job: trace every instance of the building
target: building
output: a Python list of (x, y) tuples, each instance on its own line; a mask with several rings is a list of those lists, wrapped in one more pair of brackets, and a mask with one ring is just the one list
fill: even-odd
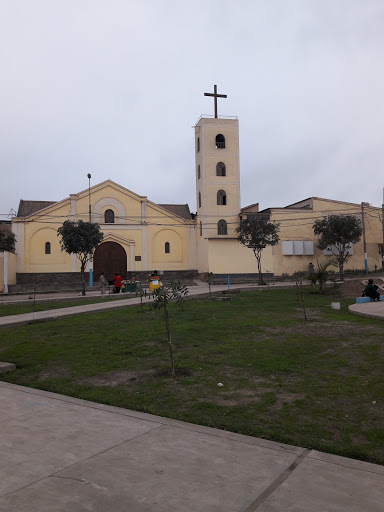
[[(316, 220), (332, 215), (352, 215), (362, 220), (364, 215), (365, 234), (368, 269), (373, 270), (382, 268), (383, 231), (382, 210), (364, 203), (363, 207), (357, 204), (315, 197), (312, 197), (281, 208), (269, 208), (261, 211), (260, 214), (266, 216), (269, 220), (280, 224), (280, 243), (272, 248), (271, 253), (272, 258), (268, 264), (275, 275), (287, 274), (291, 275), (296, 271), (307, 270), (310, 262), (316, 265), (317, 261), (323, 263), (335, 258), (331, 250), (321, 250), (317, 248), (316, 241), (313, 231), (313, 225)], [(363, 237), (360, 242), (351, 246), (348, 259), (345, 265), (345, 269), (365, 269), (364, 242)], [(252, 213), (247, 208), (242, 208), (241, 213), (244, 217)]]
[[(73, 194), (59, 202), (21, 200), (17, 216), (12, 218), (12, 231), (17, 235), (16, 255), (8, 255), (7, 270), (0, 274), (0, 291), (4, 285), (4, 274), (8, 275), (8, 284), (49, 281), (59, 283), (78, 282), (80, 264), (74, 255), (69, 255), (61, 251), (56, 231), (66, 219), (89, 221), (89, 207), (92, 222), (98, 222), (105, 238), (94, 254), (94, 278), (96, 281), (103, 270), (110, 280), (115, 273), (149, 272), (157, 269), (165, 272), (198, 274), (208, 272), (216, 274), (257, 274), (257, 263), (252, 251), (238, 243), (236, 233), (241, 218), (261, 214), (280, 224), (280, 244), (266, 248), (262, 255), (262, 272), (280, 276), (308, 268), (309, 262), (326, 261), (332, 257), (330, 252), (318, 250), (312, 228), (314, 221), (330, 214), (352, 214), (362, 218), (361, 205), (313, 197), (282, 208), (268, 208), (260, 212), (257, 203), (241, 209), (240, 190), (239, 144), (238, 118), (209, 117), (203, 116), (195, 124), (196, 180), (197, 215), (192, 215), (187, 204), (157, 204), (110, 180), (105, 181), (79, 193)], [(368, 265), (371, 270), (382, 266), (382, 248), (383, 238), (381, 209), (365, 205), (364, 210)], [(363, 241), (351, 247), (351, 257), (344, 268), (364, 269)]]

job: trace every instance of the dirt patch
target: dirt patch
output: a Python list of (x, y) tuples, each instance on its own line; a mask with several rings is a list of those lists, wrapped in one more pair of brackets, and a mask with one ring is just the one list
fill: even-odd
[(58, 368), (52, 369), (48, 371), (41, 372), (39, 376), (39, 380), (43, 381), (53, 379), (70, 378), (72, 377), (72, 373), (69, 369), (60, 367)]
[(146, 341), (148, 342), (143, 342), (142, 345), (146, 347), (158, 346), (162, 344), (161, 343), (160, 341)]
[[(175, 373), (176, 377), (179, 376), (191, 376), (192, 374), (192, 370), (188, 368), (175, 368)], [(159, 370), (154, 372), (154, 377), (170, 377), (170, 369), (166, 369), (162, 370)]]
[(232, 407), (250, 404), (255, 402), (259, 402), (261, 398), (260, 394), (254, 391), (246, 389), (239, 389), (235, 391), (224, 391), (220, 392), (220, 395), (211, 400), (203, 400), (221, 406), (228, 406)]
[[(336, 295), (338, 295), (343, 298), (356, 299), (357, 297), (361, 297), (363, 289), (366, 288), (362, 281), (367, 279), (367, 277), (361, 277), (356, 279), (347, 280), (342, 283), (337, 283), (333, 289)], [(374, 281), (379, 285), (383, 285), (383, 281), (377, 277), (373, 277)]]
[(131, 371), (122, 371), (110, 372), (99, 377), (92, 377), (84, 378), (79, 381), (80, 384), (84, 384), (96, 386), (114, 387), (129, 384), (129, 382), (136, 381), (140, 376), (139, 372)]
[(298, 394), (286, 392), (282, 393), (276, 394), (276, 401), (274, 405), (273, 404), (273, 409), (280, 409), (286, 404), (293, 403), (298, 400), (306, 398), (304, 397), (306, 396), (302, 394)]
[[(334, 338), (340, 338), (340, 344), (345, 343), (345, 339), (353, 341), (354, 344), (360, 339), (362, 344), (368, 333), (373, 335), (377, 334), (377, 327), (373, 326), (359, 325), (352, 322), (344, 321), (337, 323), (333, 322), (331, 334), (329, 331), (330, 324), (326, 322), (311, 322), (309, 321), (302, 325), (288, 325), (283, 327), (263, 327), (258, 331), (253, 334), (256, 341), (265, 341), (266, 339), (275, 338), (282, 340), (291, 335), (304, 335), (308, 337), (315, 336), (321, 338), (329, 338), (330, 334)], [(351, 344), (347, 342), (346, 346)]]

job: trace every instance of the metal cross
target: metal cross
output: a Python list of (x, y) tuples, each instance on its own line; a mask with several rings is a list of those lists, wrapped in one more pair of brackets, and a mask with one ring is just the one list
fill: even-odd
[(217, 94), (217, 85), (214, 85), (214, 93), (204, 93), (204, 96), (209, 96), (214, 97), (215, 119), (216, 118), (218, 117), (217, 110), (217, 99), (218, 97), (223, 98), (227, 98), (227, 95), (221, 94)]

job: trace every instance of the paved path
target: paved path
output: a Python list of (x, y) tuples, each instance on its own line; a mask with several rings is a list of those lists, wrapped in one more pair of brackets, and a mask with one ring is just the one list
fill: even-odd
[(0, 512), (225, 512), (384, 512), (384, 467), (274, 442), (72, 398), (61, 395), (0, 382)]
[[(355, 315), (371, 318), (377, 319), (384, 320), (384, 300), (379, 302), (372, 302), (357, 304), (353, 304), (348, 308), (349, 312)], [(383, 509), (384, 511), (384, 506)]]

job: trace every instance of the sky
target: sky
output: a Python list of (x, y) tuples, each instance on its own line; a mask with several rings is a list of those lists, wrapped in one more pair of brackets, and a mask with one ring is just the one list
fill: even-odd
[(196, 0), (192, 2), (171, 0), (0, 0), (0, 219), (6, 219), (12, 208), (17, 211), (20, 199), (57, 201), (88, 188), (88, 172), (92, 175), (91, 186), (110, 179), (156, 203), (188, 203), (192, 212), (196, 211), (194, 126), (200, 115), (213, 115), (213, 99), (203, 96), (217, 84), (219, 93), (229, 96), (218, 100), (219, 115), (238, 117), (240, 130), (241, 206), (260, 202), (260, 208), (281, 207), (313, 196), (378, 206), (383, 203), (384, 123), (384, 3), (380, 0)]

